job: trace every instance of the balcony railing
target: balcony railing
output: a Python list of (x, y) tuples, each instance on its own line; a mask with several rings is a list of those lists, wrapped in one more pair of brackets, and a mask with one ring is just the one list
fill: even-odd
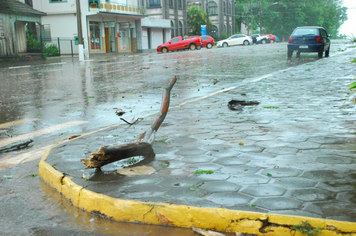
[(139, 15), (146, 16), (147, 14), (146, 8), (142, 6), (124, 4), (120, 3), (119, 2), (114, 0), (110, 1), (90, 0), (89, 1), (89, 11), (92, 12), (104, 12), (117, 13), (126, 14)]

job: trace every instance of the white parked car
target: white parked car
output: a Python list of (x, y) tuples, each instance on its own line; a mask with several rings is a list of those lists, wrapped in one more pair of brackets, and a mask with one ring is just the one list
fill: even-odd
[(218, 41), (216, 45), (219, 47), (226, 47), (236, 45), (248, 45), (252, 44), (252, 39), (251, 37), (244, 34), (235, 34), (237, 35), (233, 35), (226, 39), (219, 41)]

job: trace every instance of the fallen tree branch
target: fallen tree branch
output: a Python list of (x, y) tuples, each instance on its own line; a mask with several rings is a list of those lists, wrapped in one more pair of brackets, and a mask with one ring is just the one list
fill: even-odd
[(169, 107), (170, 97), (170, 92), (177, 80), (175, 76), (171, 81), (168, 87), (164, 90), (162, 98), (162, 102), (160, 112), (155, 119), (153, 123), (149, 129), (145, 133), (141, 134), (138, 140), (132, 143), (125, 144), (113, 146), (100, 146), (98, 153), (92, 153), (90, 157), (85, 159), (80, 160), (85, 164), (85, 169), (92, 168), (99, 168), (107, 164), (124, 159), (135, 156), (141, 156), (145, 157), (144, 159), (150, 158), (153, 159), (155, 154), (151, 145), (155, 138), (155, 134), (164, 120), (168, 111)]
[(30, 144), (34, 141), (31, 139), (27, 140), (29, 141), (23, 142), (19, 144), (14, 145), (7, 148), (0, 149), (0, 152), (8, 152), (17, 150), (25, 148), (29, 146), (29, 144)]

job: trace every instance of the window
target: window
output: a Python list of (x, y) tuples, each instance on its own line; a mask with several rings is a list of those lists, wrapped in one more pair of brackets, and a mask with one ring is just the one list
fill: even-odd
[(89, 24), (90, 32), (91, 48), (92, 50), (101, 49), (101, 23), (99, 22), (90, 22)]
[(208, 4), (208, 8), (209, 14), (210, 16), (214, 15), (218, 15), (218, 8), (217, 3), (213, 1), (209, 1)]
[(183, 36), (183, 25), (181, 21), (179, 21), (179, 31), (178, 35)]
[(174, 38), (176, 39), (172, 39), (171, 42), (172, 43), (179, 42), (181, 40), (178, 38)]
[(161, 1), (159, 0), (147, 0), (147, 7), (152, 8), (160, 8), (161, 6)]
[(65, 2), (67, 2), (67, 0), (50, 0), (50, 3)]
[(226, 9), (226, 2), (224, 0), (223, 5), (223, 12), (225, 16), (227, 12)]
[(99, 8), (99, 2), (101, 1), (97, 0), (89, 0), (89, 7), (92, 8)]
[(3, 22), (3, 18), (0, 18), (0, 37), (4, 37), (4, 29)]
[(174, 36), (174, 24), (172, 20), (171, 22), (171, 38), (175, 37)]
[(169, 8), (173, 8), (173, 0), (169, 0)]
[(182, 9), (182, 0), (178, 0), (178, 9)]

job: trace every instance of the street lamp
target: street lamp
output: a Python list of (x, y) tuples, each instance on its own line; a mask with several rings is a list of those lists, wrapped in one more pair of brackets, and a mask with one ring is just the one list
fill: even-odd
[[(260, 34), (262, 34), (262, 18), (261, 20), (262, 16), (261, 18), (262, 13), (261, 2), (261, 0), (259, 0), (259, 20), (260, 30)], [(280, 4), (279, 3), (279, 2), (275, 2), (270, 5), (271, 6)]]

